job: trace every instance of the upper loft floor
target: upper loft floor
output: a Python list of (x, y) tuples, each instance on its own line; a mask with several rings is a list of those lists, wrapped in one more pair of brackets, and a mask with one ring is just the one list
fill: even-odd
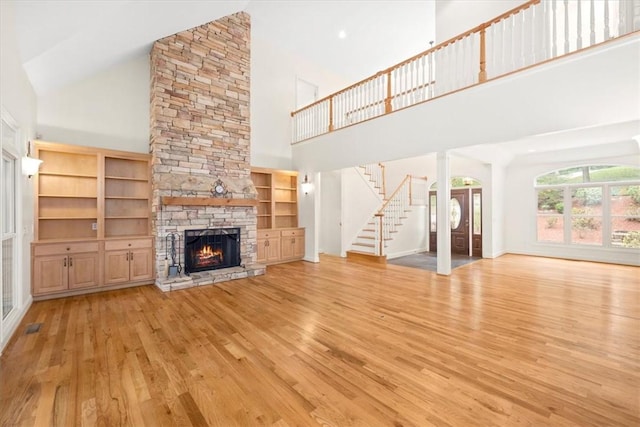
[(587, 1), (532, 0), (445, 42), (292, 113), (293, 161), (297, 168), (319, 171), (408, 157), (482, 144), (515, 141), (536, 136), (588, 129), (608, 129), (614, 138), (630, 139), (640, 133), (640, 10), (632, 1)]

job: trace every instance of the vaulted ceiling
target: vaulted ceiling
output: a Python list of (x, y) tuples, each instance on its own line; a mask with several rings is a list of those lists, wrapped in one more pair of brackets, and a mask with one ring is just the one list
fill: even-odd
[(42, 94), (149, 51), (154, 40), (215, 20), (226, 15), (244, 10), (252, 16), (252, 37), (264, 40), (347, 79), (355, 81), (372, 74), (429, 47), (429, 41), (434, 39), (435, 1), (375, 0), (326, 0), (322, 1), (302, 0), (235, 0), (231, 1), (173, 0), (121, 0), (117, 1), (39, 0), (23, 0), (14, 2), (20, 54), (26, 71), (37, 94)]

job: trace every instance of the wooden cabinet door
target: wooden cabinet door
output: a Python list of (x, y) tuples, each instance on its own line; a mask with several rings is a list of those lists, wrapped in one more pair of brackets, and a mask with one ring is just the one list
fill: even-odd
[(283, 260), (290, 259), (294, 257), (294, 244), (296, 237), (292, 236), (282, 237), (281, 246), (281, 257)]
[(118, 250), (116, 251), (109, 251), (105, 252), (105, 263), (104, 267), (105, 271), (105, 285), (127, 282), (129, 281), (129, 250)]
[(293, 247), (293, 253), (294, 257), (299, 258), (303, 258), (305, 253), (305, 239), (304, 235), (302, 236), (298, 236), (294, 238)]
[(293, 260), (302, 258), (304, 255), (305, 240), (304, 229), (282, 230), (282, 246), (281, 248), (282, 260)]
[(269, 238), (267, 247), (266, 260), (268, 262), (278, 262), (281, 258), (281, 243), (280, 238)]
[(268, 239), (257, 239), (257, 257), (256, 262), (260, 263), (264, 263), (267, 262), (268, 243)]
[(129, 277), (131, 281), (150, 279), (153, 277), (152, 256), (152, 249), (139, 248), (139, 249), (131, 250), (129, 254)]
[(99, 270), (99, 262), (98, 253), (85, 253), (81, 254), (70, 254), (68, 257), (68, 267), (69, 289), (92, 287), (98, 286), (99, 282), (98, 274)]
[(40, 295), (55, 292), (63, 291), (68, 289), (68, 260), (66, 255), (54, 255), (52, 256), (42, 256), (34, 258), (33, 271), (33, 295)]

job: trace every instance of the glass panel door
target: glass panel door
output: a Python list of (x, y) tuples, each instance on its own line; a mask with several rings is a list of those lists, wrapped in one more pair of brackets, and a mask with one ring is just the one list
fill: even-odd
[[(15, 189), (16, 183), (15, 177), (16, 163), (16, 158), (9, 153), (3, 150), (2, 157), (2, 166), (0, 170), (2, 178), (2, 220), (1, 218), (2, 262), (1, 272), (2, 278), (2, 306), (1, 311), (3, 320), (10, 314), (15, 307), (16, 303), (15, 257), (16, 245), (15, 213), (16, 201)], [(3, 127), (3, 140), (8, 132), (5, 125)]]

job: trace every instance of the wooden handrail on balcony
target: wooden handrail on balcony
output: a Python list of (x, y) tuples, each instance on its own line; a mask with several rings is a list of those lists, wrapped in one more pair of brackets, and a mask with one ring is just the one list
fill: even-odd
[[(294, 120), (294, 143), (383, 115), (479, 84), (582, 49), (581, 17), (572, 16), (572, 20), (577, 19), (578, 34), (569, 34), (569, 15), (571, 11), (567, 2), (552, 0), (547, 3), (540, 0), (531, 0), (473, 28), (358, 82), (291, 113)], [(585, 7), (591, 7), (591, 34), (589, 47), (606, 41), (611, 35), (609, 28), (609, 1), (595, 5), (593, 1), (577, 0), (585, 2)], [(509, 55), (514, 46), (505, 47), (501, 42), (496, 46), (497, 37), (520, 40), (519, 55), (508, 58), (510, 62), (499, 56), (506, 51)], [(595, 32), (596, 24), (594, 11), (595, 7), (604, 8), (604, 40), (596, 42)], [(464, 63), (469, 57), (455, 55), (473, 55), (474, 51), (478, 60), (474, 69), (443, 69), (447, 62)], [(564, 29), (564, 50), (559, 56), (557, 50), (558, 26)], [(557, 22), (557, 9), (563, 9), (564, 25)], [(572, 50), (569, 42), (570, 36), (576, 38), (576, 48)], [(620, 35), (634, 31), (620, 25)], [(618, 5), (630, 14), (629, 7), (621, 0)], [(438, 76), (434, 78), (434, 63), (438, 60)], [(461, 79), (450, 78), (445, 82), (447, 76), (463, 74)], [(489, 58), (487, 47), (493, 48), (493, 57)], [(531, 40), (525, 47), (525, 39), (529, 36)], [(465, 73), (475, 76), (470, 81)], [(536, 35), (541, 35), (542, 39), (535, 39)], [(525, 54), (533, 58), (525, 60)], [(303, 126), (314, 127), (311, 131)], [(461, 47), (450, 47), (459, 43)], [(502, 63), (496, 62), (497, 55)], [(475, 50), (465, 50), (466, 46)], [(324, 122), (328, 111), (328, 120)], [(300, 116), (301, 122), (295, 121)], [(488, 70), (490, 63), (493, 68)], [(379, 109), (374, 108), (385, 105)]]
[[(536, 4), (540, 3), (541, 0), (530, 0), (530, 1), (511, 10), (491, 20), (463, 33), (435, 46), (417, 54), (405, 60), (375, 74), (338, 91), (297, 110), (290, 113), (292, 117), (301, 112), (331, 99), (341, 94), (381, 76), (386, 74), (388, 75), (394, 70), (414, 61), (419, 58), (426, 56), (474, 33), (478, 32), (482, 29), (509, 17)], [(387, 96), (385, 99), (385, 105), (392, 98), (391, 93), (391, 80), (388, 78), (387, 87)]]

